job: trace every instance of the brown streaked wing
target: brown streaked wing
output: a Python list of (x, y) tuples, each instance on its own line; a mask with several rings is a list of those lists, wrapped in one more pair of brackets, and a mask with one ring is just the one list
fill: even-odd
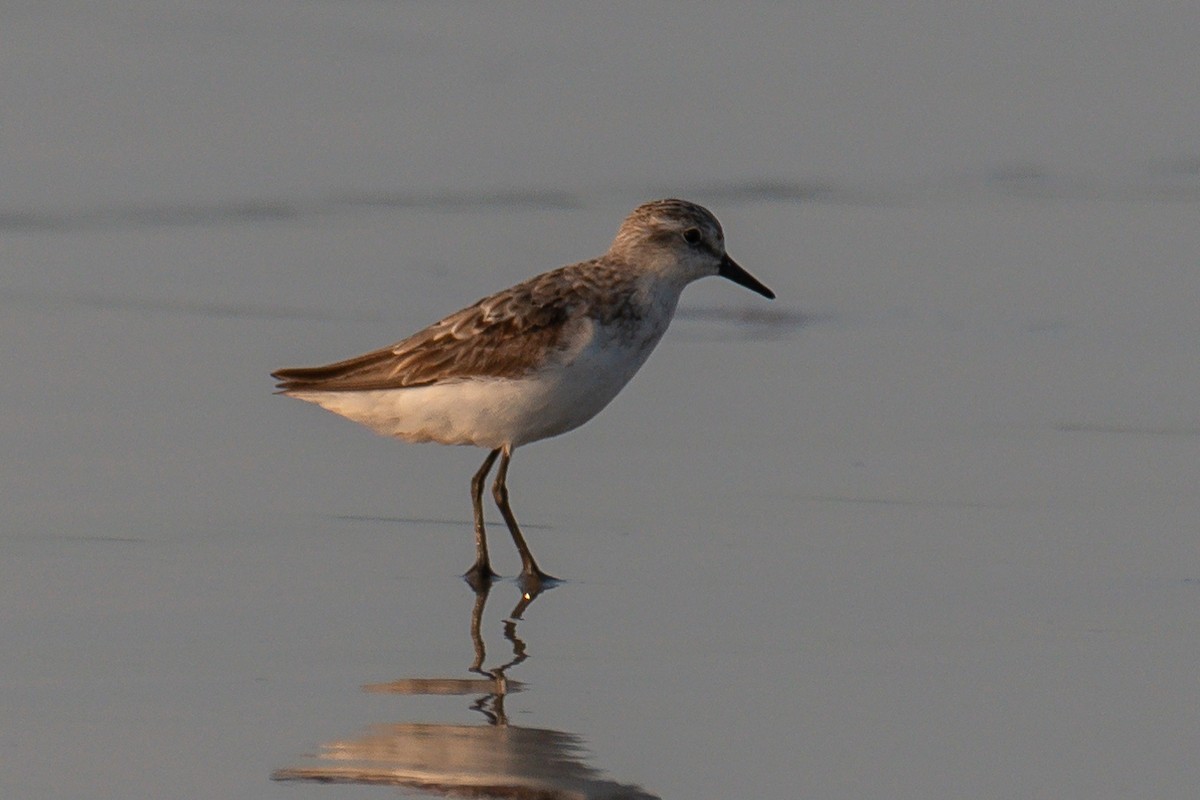
[[(391, 346), (333, 364), (309, 368), (285, 368), (274, 373), (279, 391), (362, 391), (411, 387), (468, 377), (519, 377), (540, 365), (547, 351), (559, 348), (572, 310), (579, 302), (578, 285), (563, 281), (565, 268), (535, 278), (480, 301)], [(548, 284), (557, 284), (554, 291), (548, 291)]]

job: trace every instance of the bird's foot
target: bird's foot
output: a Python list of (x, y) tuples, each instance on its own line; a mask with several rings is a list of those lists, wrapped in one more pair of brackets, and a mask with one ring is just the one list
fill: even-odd
[(543, 572), (535, 566), (524, 568), (517, 579), (517, 583), (527, 596), (535, 597), (543, 591), (563, 583), (560, 579)]
[(476, 562), (472, 567), (463, 574), (464, 579), (471, 587), (474, 591), (479, 592), (485, 591), (490, 588), (494, 580), (499, 577), (490, 567), (487, 562)]

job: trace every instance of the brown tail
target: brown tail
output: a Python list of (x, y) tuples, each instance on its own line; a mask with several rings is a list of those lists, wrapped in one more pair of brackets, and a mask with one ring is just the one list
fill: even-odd
[(388, 347), (336, 363), (314, 367), (285, 368), (272, 372), (272, 377), (279, 381), (275, 388), (282, 393), (297, 391), (349, 391), (388, 388), (395, 388), (401, 384), (390, 375), (387, 368), (396, 359), (392, 348)]

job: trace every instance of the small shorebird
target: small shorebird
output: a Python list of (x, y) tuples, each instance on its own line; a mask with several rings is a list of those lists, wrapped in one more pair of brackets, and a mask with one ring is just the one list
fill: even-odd
[(700, 278), (717, 274), (771, 299), (774, 294), (727, 255), (721, 225), (707, 209), (684, 200), (668, 199), (642, 204), (625, 219), (606, 255), (547, 272), (484, 299), (391, 346), (350, 359), (320, 367), (282, 369), (274, 373), (280, 393), (310, 402), (385, 434), (409, 441), (480, 446), (490, 451), (471, 481), (477, 559), (464, 576), (477, 590), (495, 578), (489, 562), (481, 496), (489, 471), (500, 458), (492, 493), (522, 559), (521, 585), (534, 592), (553, 579), (538, 567), (509, 505), (506, 478), (514, 448), (569, 431), (590, 420), (618, 394), (647, 358), (668, 327), (684, 286)]

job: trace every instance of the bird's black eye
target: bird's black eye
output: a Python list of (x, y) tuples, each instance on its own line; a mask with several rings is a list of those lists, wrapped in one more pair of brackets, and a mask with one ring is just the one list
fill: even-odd
[(683, 234), (684, 241), (691, 245), (696, 245), (700, 243), (702, 239), (702, 235), (698, 228), (688, 228)]

